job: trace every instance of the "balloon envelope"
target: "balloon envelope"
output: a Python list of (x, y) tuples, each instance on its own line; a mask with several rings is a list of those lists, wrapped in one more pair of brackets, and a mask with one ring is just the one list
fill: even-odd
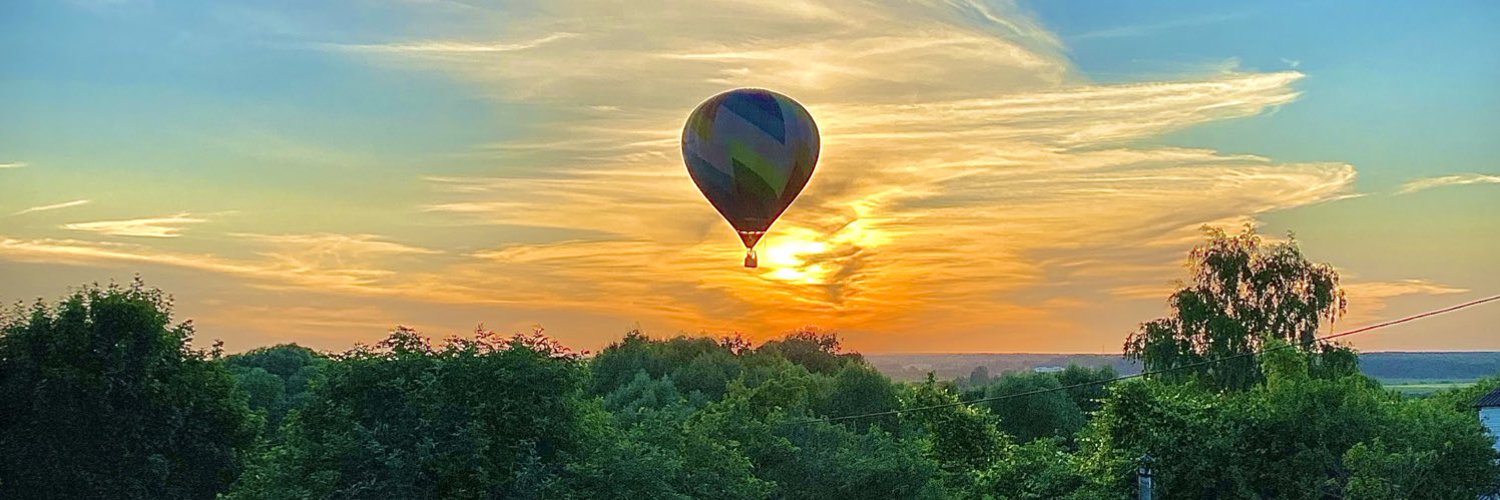
[[(752, 248), (805, 187), (813, 172), (819, 152), (819, 135), (811, 115), (797, 102), (781, 94), (761, 89), (736, 89), (715, 96), (702, 103), (692, 112), (683, 130), (682, 146), (684, 159), (690, 176), (709, 201), (736, 230), (747, 248)], [(753, 257), (747, 259), (747, 266), (752, 266)]]

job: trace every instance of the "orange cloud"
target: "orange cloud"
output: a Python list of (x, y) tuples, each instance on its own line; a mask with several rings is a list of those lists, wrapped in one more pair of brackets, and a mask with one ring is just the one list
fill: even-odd
[[(1105, 322), (1078, 314), (1080, 306), (1103, 302), (1141, 304), (1182, 272), (1180, 260), (1203, 224), (1240, 225), (1267, 213), (1354, 196), (1355, 167), (1339, 162), (1278, 162), (1268, 158), (1151, 144), (1163, 134), (1215, 121), (1247, 119), (1296, 102), (1301, 73), (1225, 71), (1139, 83), (1101, 85), (1076, 73), (1059, 39), (1011, 4), (958, 0), (879, 5), (839, 1), (776, 3), (736, 1), (673, 3), (670, 8), (580, 0), (562, 0), (514, 10), (463, 9), (452, 22), (505, 27), (500, 41), (424, 35), (373, 43), (319, 45), (325, 51), (390, 67), (447, 74), (496, 101), (523, 101), (531, 110), (521, 136), (452, 153), (491, 166), (482, 175), (435, 166), (413, 179), (430, 190), (410, 207), (413, 219), (432, 225), (544, 228), (548, 237), (487, 242), (478, 247), (395, 241), (373, 234), (222, 234), (219, 244), (250, 252), (233, 258), (172, 240), (192, 218), (187, 213), (165, 218), (71, 224), (70, 230), (162, 237), (150, 245), (19, 237), (0, 239), (0, 255), (11, 260), (158, 263), (240, 277), (259, 287), (373, 296), (439, 305), (527, 306), (642, 320), (684, 331), (744, 331), (766, 336), (810, 323), (851, 332), (857, 348), (887, 349), (921, 335), (924, 350), (1035, 350), (1048, 335), (1092, 338), (1072, 344), (1092, 350), (1105, 337), (1111, 347), (1143, 315)], [(692, 185), (681, 164), (678, 140), (685, 115), (703, 98), (736, 85), (773, 88), (803, 101), (819, 123), (825, 149), (810, 185), (763, 242), (761, 269), (743, 270), (739, 242)], [(300, 146), (293, 149), (337, 165), (348, 153)], [(315, 326), (325, 319), (305, 311), (285, 322)], [(1118, 331), (1090, 332), (1101, 323)]]
[[(685, 330), (744, 329), (769, 333), (810, 323), (861, 331), (903, 331), (937, 316), (954, 328), (1030, 327), (1056, 323), (1055, 307), (1019, 305), (1018, 298), (1048, 287), (1052, 306), (1089, 288), (1132, 290), (1179, 272), (1176, 261), (1203, 223), (1241, 223), (1264, 213), (1352, 196), (1354, 168), (1334, 163), (1279, 164), (1264, 158), (1193, 149), (1135, 146), (1135, 142), (1206, 122), (1247, 117), (1293, 102), (1300, 73), (1230, 73), (1177, 81), (1107, 85), (1089, 83), (1075, 75), (1055, 38), (1010, 8), (988, 9), (977, 3), (849, 9), (835, 1), (762, 13), (740, 2), (623, 11), (585, 2), (567, 2), (568, 21), (544, 16), (514, 18), (517, 32), (537, 34), (502, 43), (508, 51), (494, 58), (458, 50), (409, 50), (411, 42), (392, 42), (381, 49), (387, 64), (437, 69), (485, 86), (497, 100), (522, 99), (551, 106), (560, 118), (535, 123), (536, 134), (479, 150), (497, 162), (495, 176), (429, 176), (435, 199), (421, 210), (471, 224), (541, 226), (601, 236), (484, 250), (444, 273), (449, 289), (462, 296), (483, 276), (504, 276), (522, 290), (515, 295), (628, 314), (647, 307)], [(729, 86), (765, 86), (804, 100), (825, 135), (821, 165), (808, 189), (765, 240), (761, 270), (738, 269), (738, 250), (725, 227), (684, 176), (677, 144), (682, 118), (697, 100)], [(735, 29), (725, 30), (711, 20), (733, 17)]]
[(111, 220), (91, 222), (71, 223), (63, 225), (63, 229), (92, 232), (108, 235), (161, 238), (173, 238), (179, 236), (186, 225), (208, 222), (206, 219), (192, 217), (190, 213), (183, 212), (174, 215), (158, 217), (121, 220)]

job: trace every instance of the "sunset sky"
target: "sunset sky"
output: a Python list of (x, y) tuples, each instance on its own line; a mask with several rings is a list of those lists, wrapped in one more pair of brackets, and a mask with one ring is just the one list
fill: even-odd
[[(964, 0), (904, 2), (596, 1), (478, 2), (451, 0), (332, 1), (12, 0), (0, 3), (0, 292), (6, 302), (59, 296), (80, 283), (143, 279), (176, 295), (178, 314), (233, 351), (286, 342), (339, 351), (405, 324), (439, 337), (485, 327), (510, 332), (539, 324), (571, 347), (594, 350), (638, 325), (651, 334), (743, 332), (760, 340), (806, 324), (840, 332), (850, 348), (867, 352), (1116, 352), (1135, 324), (1158, 316), (1201, 226), (1256, 224), (1264, 235), (1296, 234), (1306, 255), (1338, 267), (1351, 299), (1346, 327), (1500, 293), (1500, 4), (1492, 2), (995, 2)], [(740, 241), (696, 190), (683, 167), (679, 144), (682, 121), (702, 99), (734, 87), (768, 87), (803, 102), (822, 130), (822, 156), (811, 183), (762, 243), (760, 270), (743, 269)], [(1500, 304), (1357, 337), (1354, 345), (1367, 350), (1500, 350)]]

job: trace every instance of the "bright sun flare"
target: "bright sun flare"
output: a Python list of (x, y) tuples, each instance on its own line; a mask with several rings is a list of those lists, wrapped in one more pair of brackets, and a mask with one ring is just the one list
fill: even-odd
[(764, 251), (763, 265), (771, 271), (764, 276), (774, 280), (789, 283), (814, 284), (822, 284), (830, 271), (823, 263), (811, 262), (811, 258), (828, 250), (828, 245), (822, 242), (793, 237), (789, 237), (770, 243)]

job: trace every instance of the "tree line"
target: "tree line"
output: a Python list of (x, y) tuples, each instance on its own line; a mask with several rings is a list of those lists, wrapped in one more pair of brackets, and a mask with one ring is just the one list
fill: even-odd
[[(1402, 397), (1359, 373), (1357, 353), (1346, 346), (1313, 341), (1322, 325), (1341, 316), (1345, 305), (1333, 268), (1305, 260), (1292, 241), (1268, 243), (1248, 230), (1235, 236), (1214, 231), (1190, 256), (1190, 278), (1169, 298), (1170, 315), (1145, 323), (1126, 340), (1126, 353), (1165, 375), (1112, 383), (1114, 370), (1073, 367), (1054, 373), (977, 373), (958, 379), (895, 383), (842, 346), (836, 334), (807, 329), (756, 345), (739, 336), (651, 338), (635, 330), (593, 355), (580, 354), (536, 331), (507, 335), (487, 331), (438, 341), (401, 327), (378, 343), (331, 354), (285, 344), (232, 355), (192, 347), (193, 325), (174, 321), (170, 297), (140, 284), (83, 287), (59, 301), (17, 306), (0, 323), (0, 498), (818, 498), (1134, 498), (1137, 470), (1148, 462), (1163, 498), (1469, 498), (1495, 491), (1500, 474), (1493, 442), (1478, 421), (1471, 404), (1500, 379), (1419, 399)], [(1203, 362), (1269, 349), (1264, 355)]]

